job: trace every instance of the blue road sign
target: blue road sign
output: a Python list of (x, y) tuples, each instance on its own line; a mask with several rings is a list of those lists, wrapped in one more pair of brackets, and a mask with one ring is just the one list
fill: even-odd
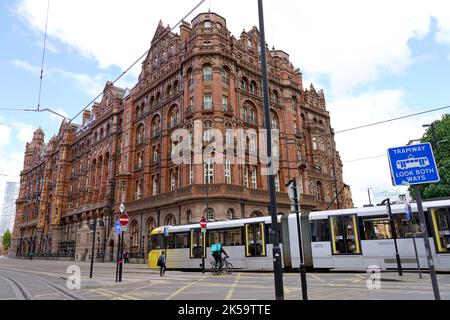
[(167, 238), (169, 235), (169, 227), (165, 227), (164, 230), (164, 234)]
[(405, 186), (440, 182), (440, 179), (433, 152), (430, 142), (423, 144), (411, 145), (388, 149), (388, 154), (390, 165), (393, 184), (395, 186), (403, 185)]
[(116, 234), (120, 234), (122, 233), (121, 229), (121, 225), (119, 221), (115, 222), (115, 229), (114, 229)]

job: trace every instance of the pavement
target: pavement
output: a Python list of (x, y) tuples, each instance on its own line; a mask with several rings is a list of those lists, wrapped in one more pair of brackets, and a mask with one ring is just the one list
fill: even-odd
[[(223, 275), (215, 276), (210, 273), (169, 271), (161, 278), (158, 270), (150, 270), (146, 265), (124, 264), (122, 283), (116, 283), (116, 265), (112, 263), (94, 263), (93, 278), (89, 279), (90, 264), (85, 262), (76, 262), (12, 259), (0, 259), (0, 299), (66, 299), (111, 300), (275, 300), (273, 273), (258, 273), (236, 272), (231, 275)], [(375, 276), (363, 273), (339, 272), (316, 273), (307, 273), (308, 296), (309, 300), (432, 300), (434, 297), (429, 274), (424, 273), (421, 280), (417, 273), (407, 272), (401, 277), (395, 272), (384, 272)], [(285, 300), (301, 300), (301, 286), (299, 273), (283, 273)], [(442, 300), (450, 300), (450, 274), (438, 274), (438, 281)], [(73, 270), (80, 271), (80, 289), (72, 290), (76, 274)]]

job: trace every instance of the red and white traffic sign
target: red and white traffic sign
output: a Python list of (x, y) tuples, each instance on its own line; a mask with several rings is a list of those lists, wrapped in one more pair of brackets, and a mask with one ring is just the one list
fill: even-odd
[(200, 220), (200, 224), (202, 233), (206, 233), (207, 221), (204, 217)]
[(126, 226), (129, 222), (129, 216), (125, 214), (124, 214), (119, 217), (119, 221), (122, 226)]
[(200, 220), (200, 224), (201, 228), (206, 228), (207, 226), (207, 222), (205, 218), (203, 218)]

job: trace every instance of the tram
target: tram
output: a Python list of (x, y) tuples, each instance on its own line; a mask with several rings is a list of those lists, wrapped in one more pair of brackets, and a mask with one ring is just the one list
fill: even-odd
[[(384, 270), (397, 269), (393, 236), (385, 206), (304, 213), (300, 215), (300, 224), (304, 262), (309, 269), (363, 271), (370, 266), (377, 266)], [(206, 258), (205, 267), (209, 266), (208, 260), (212, 260), (210, 249), (216, 238), (222, 243), (236, 269), (252, 271), (273, 271), (272, 249), (274, 244), (271, 238), (272, 223), (270, 217), (262, 217), (209, 223), (206, 234), (201, 233), (200, 224), (169, 226), (169, 236), (164, 235), (165, 226), (154, 229), (150, 234), (149, 268), (157, 268), (157, 260), (161, 252), (167, 250), (167, 268), (172, 269), (200, 269), (202, 265), (202, 256)], [(450, 199), (423, 203), (431, 248), (436, 270), (450, 272)], [(400, 258), (404, 269), (417, 269), (412, 236), (415, 235), (420, 264), (423, 269), (428, 267), (425, 248), (416, 204), (411, 202), (412, 222), (405, 221), (404, 205), (392, 205), (392, 217), (394, 221)], [(286, 270), (299, 268), (300, 262), (300, 254), (296, 214), (286, 216), (278, 216), (279, 234), (283, 268)]]
[[(384, 270), (397, 268), (394, 242), (385, 205), (360, 209), (352, 209), (317, 212), (313, 212), (309, 215), (312, 233), (311, 245), (313, 264), (313, 268), (320, 269), (353, 270), (364, 270), (370, 266), (377, 266)], [(450, 271), (450, 199), (424, 202), (423, 207), (428, 230), (429, 241), (436, 270), (446, 272)], [(425, 246), (416, 203), (411, 203), (412, 223), (406, 221), (404, 205), (392, 205), (392, 217), (395, 227), (399, 254), (403, 269), (417, 269), (417, 265), (413, 240), (413, 234), (416, 239), (416, 244), (421, 268), (428, 268)]]

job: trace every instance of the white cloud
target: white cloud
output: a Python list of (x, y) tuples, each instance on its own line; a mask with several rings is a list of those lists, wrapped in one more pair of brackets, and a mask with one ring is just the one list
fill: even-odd
[[(265, 1), (267, 41), (290, 53), (294, 64), (309, 72), (330, 76), (333, 93), (349, 92), (354, 88), (380, 79), (384, 73), (389, 74), (402, 72), (413, 62), (407, 40), (423, 37), (429, 33), (431, 17), (436, 17), (439, 26), (438, 41), (450, 42), (450, 5), (449, 1), (431, 0), (426, 2), (419, 0), (381, 0), (373, 1), (345, 0), (341, 1), (325, 0), (302, 2), (295, 0)], [(60, 0), (51, 3), (49, 35), (78, 50), (87, 57), (95, 59), (102, 68), (114, 65), (124, 69), (148, 48), (159, 19), (173, 26), (197, 1), (172, 0), (156, 5), (152, 1), (139, 0), (119, 1), (97, 0)], [(242, 29), (248, 30), (254, 25), (258, 25), (256, 2), (230, 0), (226, 1), (212, 1), (212, 10), (224, 16), (232, 33), (238, 38)], [(34, 28), (44, 31), (46, 8), (38, 0), (21, 0), (17, 8), (17, 13)], [(195, 14), (208, 9), (205, 3)], [(81, 24), (79, 17), (84, 17)]]
[(18, 123), (14, 123), (11, 125), (15, 126), (17, 133), (16, 132), (16, 137), (21, 143), (25, 144), (28, 142), (30, 142), (32, 137), (33, 137), (33, 133), (35, 130), (32, 125), (26, 125)]
[(22, 60), (12, 60), (11, 63), (17, 67), (29, 72), (33, 74), (38, 74), (40, 73), (40, 69), (39, 68), (34, 66), (27, 62)]
[(5, 125), (1, 124), (0, 125), (0, 138), (1, 136), (0, 143), (0, 147), (4, 146), (9, 144), (11, 139), (11, 128)]
[[(85, 93), (89, 96), (95, 96), (102, 92), (106, 82), (110, 79), (110, 75), (102, 73), (93, 76), (83, 73), (77, 73), (58, 68), (46, 68), (46, 75), (53, 78), (57, 79), (61, 79), (63, 78), (71, 81), (75, 83), (76, 87), (81, 91)], [(17, 67), (22, 69), (33, 74), (40, 74), (40, 68), (36, 67), (25, 61), (19, 60), (12, 60), (11, 63)], [(68, 114), (62, 113), (64, 115)]]
[[(425, 130), (421, 125), (433, 121), (440, 117), (444, 112), (441, 111), (380, 125), (349, 132), (336, 134), (337, 149), (343, 161), (348, 161), (387, 154), (387, 148), (405, 145), (410, 141), (421, 138)], [(368, 92), (353, 97), (348, 95), (328, 104), (331, 115), (333, 127), (338, 131), (361, 125), (368, 124), (414, 113), (409, 109), (405, 107), (404, 94), (401, 90), (385, 90)], [(360, 161), (344, 162), (344, 179), (352, 188), (355, 204), (361, 206), (368, 203), (367, 188), (386, 188), (391, 186), (390, 171), (387, 157)]]

